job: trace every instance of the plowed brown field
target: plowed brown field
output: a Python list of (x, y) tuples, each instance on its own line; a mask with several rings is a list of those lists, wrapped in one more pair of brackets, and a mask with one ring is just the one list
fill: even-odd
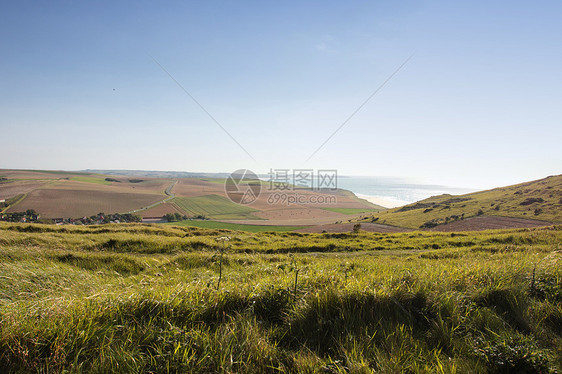
[(33, 209), (46, 218), (73, 217), (91, 216), (100, 212), (109, 213), (122, 213), (143, 207), (162, 200), (162, 195), (142, 193), (126, 193), (109, 191), (87, 190), (57, 189), (44, 188), (46, 189), (38, 189), (29, 193), (26, 199), (8, 210), (8, 212), (23, 211), (29, 209)]

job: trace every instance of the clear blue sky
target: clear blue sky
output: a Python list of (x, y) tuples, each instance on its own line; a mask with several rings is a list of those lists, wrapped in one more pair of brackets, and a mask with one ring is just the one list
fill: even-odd
[[(0, 4), (0, 168), (67, 169), (130, 169), (229, 172), (242, 167), (265, 173), (271, 168), (329, 168), (346, 175), (380, 175), (418, 178), (429, 183), (474, 187), (503, 185), (562, 173), (562, 1), (196, 1), (191, 2), (115, 1), (19, 1)], [(412, 59), (309, 162), (304, 162), (368, 96), (412, 54)], [(153, 55), (257, 161), (252, 160), (151, 59)]]

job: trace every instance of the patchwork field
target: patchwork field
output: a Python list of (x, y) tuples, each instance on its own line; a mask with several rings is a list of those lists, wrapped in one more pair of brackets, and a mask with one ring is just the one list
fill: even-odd
[(85, 173), (40, 171), (2, 170), (0, 174), (8, 180), (0, 184), (0, 199), (5, 199), (19, 195), (18, 203), (5, 210), (9, 212), (16, 212), (32, 209), (40, 213), (43, 218), (75, 218), (94, 215), (101, 212), (108, 213), (124, 213), (145, 207), (163, 200), (167, 197), (164, 192), (173, 181), (165, 179), (135, 179), (126, 177), (120, 178)]
[(388, 210), (370, 203), (345, 190), (309, 190), (305, 189), (283, 190), (269, 189), (268, 182), (261, 182), (262, 190), (257, 199), (248, 205), (238, 205), (229, 200), (225, 190), (224, 179), (200, 178), (183, 178), (177, 179), (119, 175), (108, 175), (54, 171), (0, 170), (0, 200), (8, 200), (12, 206), (3, 205), (2, 209), (8, 213), (32, 209), (40, 213), (43, 218), (78, 217), (94, 215), (100, 212), (109, 213), (132, 213), (147, 217), (160, 217), (170, 212), (191, 217), (201, 216), (230, 224), (257, 224), (268, 226), (306, 227), (309, 232), (349, 232), (350, 223), (377, 224), (363, 227), (382, 232), (397, 232), (396, 228), (432, 230), (449, 232), (456, 231), (545, 226), (554, 223), (562, 223), (562, 176), (555, 176), (536, 181), (459, 196), (444, 195), (431, 198), (398, 208)]
[(463, 233), (410, 232), (389, 234), (360, 232), (356, 234), (253, 233), (160, 225), (109, 225), (80, 227), (70, 226), (10, 224), (0, 222), (0, 366), (3, 372), (184, 373), (554, 373), (562, 371), (562, 227)]
[[(167, 178), (153, 178), (137, 176), (111, 175), (50, 171), (1, 170), (0, 174), (6, 178), (0, 185), (0, 199), (19, 197), (16, 203), (6, 209), (7, 213), (31, 209), (37, 211), (44, 218), (76, 218), (102, 213), (126, 213), (131, 212), (146, 217), (162, 216), (168, 213), (177, 213), (188, 216), (203, 216), (217, 220), (239, 221), (235, 223), (252, 223), (256, 220), (264, 221), (269, 220), (268, 225), (297, 226), (331, 222), (350, 218), (350, 214), (383, 209), (358, 198), (350, 192), (342, 190), (330, 191), (297, 190), (278, 196), (279, 192), (265, 190), (267, 183), (263, 183), (264, 189), (258, 199), (250, 205), (239, 205), (230, 201), (225, 193), (224, 179), (196, 178), (171, 179)], [(300, 197), (299, 204), (290, 200), (296, 196)], [(334, 201), (324, 202), (332, 197)], [(288, 194), (289, 200), (284, 199)]]
[(0, 184), (0, 199), (2, 200), (11, 198), (21, 194), (24, 194), (44, 186), (48, 182), (38, 181), (29, 181), (26, 180), (9, 183), (4, 183)]

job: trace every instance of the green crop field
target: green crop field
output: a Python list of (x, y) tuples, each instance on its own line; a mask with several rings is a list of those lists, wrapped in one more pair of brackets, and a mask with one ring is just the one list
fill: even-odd
[(59, 170), (45, 170), (25, 169), (10, 169), (14, 171), (30, 172), (34, 172), (44, 174), (55, 174), (76, 175), (80, 175), (87, 176), (92, 175), (92, 173), (84, 172), (65, 171)]
[(185, 220), (185, 221), (166, 223), (164, 225), (173, 226), (186, 226), (213, 229), (223, 229), (239, 231), (256, 232), (281, 232), (298, 230), (304, 227), (300, 226), (278, 226), (238, 224), (232, 223), (214, 221), (204, 220)]
[(226, 178), (199, 178), (200, 180), (212, 183), (222, 184), (224, 185), (226, 181)]
[(427, 223), (442, 224), (479, 215), (510, 217), (548, 221), (562, 223), (562, 174), (535, 181), (458, 196), (446, 195), (435, 196), (409, 205), (374, 214), (365, 220), (416, 229)]
[(461, 233), (412, 232), (395, 234), (359, 233), (334, 234), (258, 233), (153, 225), (58, 226), (0, 223), (0, 366), (2, 372), (73, 373), (168, 372), (219, 373), (554, 373), (562, 371), (562, 226), (531, 229)]
[(252, 219), (259, 220), (259, 218), (251, 214), (257, 212), (257, 210), (249, 207), (233, 203), (225, 197), (212, 194), (214, 195), (209, 195), (193, 197), (177, 197), (170, 200), (170, 202), (176, 205), (180, 210), (184, 211), (187, 215), (192, 216), (203, 215), (209, 218), (228, 220), (241, 220)]
[(112, 183), (108, 181), (107, 182), (104, 178), (98, 177), (88, 177), (78, 176), (76, 177), (71, 177), (70, 180), (84, 182), (98, 184), (106, 185), (110, 185)]
[(323, 208), (323, 209), (334, 212), (344, 214), (350, 215), (364, 213), (371, 213), (380, 211), (379, 209), (359, 208)]

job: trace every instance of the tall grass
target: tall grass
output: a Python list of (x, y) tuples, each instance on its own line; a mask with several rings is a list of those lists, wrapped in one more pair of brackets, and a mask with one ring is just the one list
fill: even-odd
[[(254, 234), (185, 228), (162, 228), (143, 225), (125, 225), (82, 228), (0, 224), (0, 372), (122, 372), (359, 373), (380, 372), (449, 373), (554, 372), (562, 367), (562, 268), (559, 263), (562, 232), (559, 228), (476, 233), (457, 235), (434, 233), (377, 234), (361, 233), (354, 235), (267, 233)], [(217, 257), (218, 237), (231, 236), (227, 257)], [(222, 271), (220, 290), (216, 287)]]

